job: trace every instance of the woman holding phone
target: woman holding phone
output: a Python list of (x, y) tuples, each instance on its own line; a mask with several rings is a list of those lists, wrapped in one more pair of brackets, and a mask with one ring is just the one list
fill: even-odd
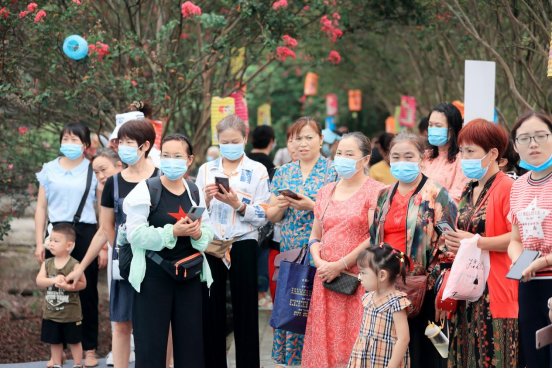
[(248, 158), (244, 152), (247, 128), (244, 122), (233, 114), (225, 118), (216, 125), (221, 155), (218, 159), (206, 163), (201, 166), (198, 173), (196, 183), (200, 191), (205, 194), (206, 203), (214, 233), (215, 240), (207, 250), (207, 258), (213, 274), (214, 282), (209, 292), (205, 289), (204, 331), (206, 352), (205, 363), (206, 367), (227, 367), (226, 354), (226, 282), (229, 277), (231, 290), (237, 367), (260, 367), (258, 317), (258, 294), (257, 269), (258, 228), (267, 223), (264, 207), (270, 196), (268, 183), (269, 177), (264, 165)]
[[(316, 195), (321, 187), (330, 182), (335, 182), (337, 174), (330, 160), (323, 157), (320, 152), (323, 142), (322, 131), (319, 124), (313, 119), (309, 117), (301, 117), (290, 127), (290, 136), (293, 140), (299, 160), (282, 166), (276, 171), (271, 186), (272, 195), (267, 213), (268, 219), (274, 223), (281, 222), (281, 234), (280, 251), (282, 252), (307, 246), (312, 227)], [(276, 328), (274, 332), (272, 358), (277, 365), (300, 365), (301, 361), (304, 335), (297, 334)], [(286, 188), (296, 195), (289, 196), (279, 193)]]
[(422, 174), (421, 165), (424, 153), (424, 144), (420, 136), (403, 132), (394, 137), (390, 145), (390, 163), (392, 175), (398, 180), (396, 184), (380, 192), (372, 226), (370, 230), (372, 245), (378, 245), (383, 242), (402, 252), (410, 259), (411, 269), (410, 275), (428, 275), (427, 289), (419, 315), (409, 319), (410, 339), (409, 347), (412, 367), (442, 367), (444, 363), (430, 341), (424, 335), (428, 320), (435, 320), (435, 295), (432, 290), (439, 271), (439, 261), (444, 256), (448, 257), (452, 256), (446, 247), (444, 238), (440, 237), (436, 229), (436, 224), (443, 221), (453, 226), (456, 222), (457, 208), (446, 189)]
[(479, 233), (478, 248), (489, 251), (491, 266), (484, 293), (478, 300), (473, 302), (459, 301), (457, 310), (450, 323), (453, 327), (449, 351), (449, 367), (517, 367), (518, 353), (518, 292), (518, 283), (505, 277), (511, 263), (506, 252), (510, 241), (511, 224), (508, 219), (510, 208), (510, 192), (513, 182), (506, 174), (500, 171), (499, 162), (508, 144), (508, 133), (498, 125), (482, 119), (478, 119), (470, 122), (463, 128), (458, 137), (461, 157), (461, 164), (464, 175), (472, 180), (466, 187), (461, 197), (459, 205), (459, 213), (456, 230), (445, 232), (445, 244), (450, 249), (458, 249), (462, 239), (470, 238)]
[(520, 167), (530, 171), (517, 179), (513, 184), (510, 198), (512, 227), (511, 238), (507, 252), (514, 263), (525, 249), (540, 251), (540, 256), (523, 273), (524, 283), (519, 283), (519, 299), (520, 367), (550, 367), (552, 363), (551, 346), (538, 350), (536, 349), (535, 332), (549, 324), (548, 316), (547, 301), (552, 294), (552, 218), (552, 149), (552, 120), (549, 115), (535, 112), (530, 112), (520, 116), (511, 131), (511, 137), (514, 141), (516, 150), (520, 156)]

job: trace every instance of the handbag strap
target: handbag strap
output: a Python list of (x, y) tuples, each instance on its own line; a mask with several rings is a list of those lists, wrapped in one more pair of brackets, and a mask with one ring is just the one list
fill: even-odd
[(81, 215), (89, 193), (91, 187), (92, 177), (93, 172), (92, 163), (89, 163), (87, 174), (87, 178), (86, 187), (82, 198), (81, 199), (79, 206), (75, 215), (74, 216), (73, 220), (73, 224), (76, 224), (80, 222)]

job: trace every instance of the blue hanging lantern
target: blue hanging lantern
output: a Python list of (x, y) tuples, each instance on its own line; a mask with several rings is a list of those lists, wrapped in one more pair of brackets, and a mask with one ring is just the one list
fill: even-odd
[(86, 40), (80, 36), (76, 35), (72, 35), (67, 37), (64, 41), (63, 46), (63, 50), (66, 56), (74, 60), (80, 60), (84, 58), (88, 55), (88, 44)]

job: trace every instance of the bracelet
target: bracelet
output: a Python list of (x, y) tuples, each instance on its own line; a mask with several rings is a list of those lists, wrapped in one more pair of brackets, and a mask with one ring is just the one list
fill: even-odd
[(342, 257), (340, 260), (342, 261), (345, 267), (345, 270), (348, 270), (348, 266), (344, 258)]
[(315, 243), (319, 243), (321, 241), (318, 239), (311, 239), (310, 241), (309, 239), (308, 246), (310, 249)]

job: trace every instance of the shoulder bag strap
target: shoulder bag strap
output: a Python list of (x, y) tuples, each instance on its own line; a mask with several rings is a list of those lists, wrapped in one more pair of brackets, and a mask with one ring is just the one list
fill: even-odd
[(150, 215), (155, 212), (159, 204), (162, 190), (161, 178), (158, 176), (146, 179), (146, 183), (150, 194), (150, 200), (151, 204), (150, 209)]
[(82, 198), (81, 199), (78, 209), (73, 219), (73, 224), (76, 224), (80, 222), (80, 218), (85, 204), (90, 190), (92, 180), (92, 176), (93, 172), (92, 163), (90, 163), (88, 167), (87, 178), (86, 187)]
[(114, 208), (115, 218), (116, 218), (119, 211), (119, 207), (118, 204), (119, 200), (119, 196), (118, 173), (117, 173), (113, 176), (114, 190), (113, 194), (114, 204)]

